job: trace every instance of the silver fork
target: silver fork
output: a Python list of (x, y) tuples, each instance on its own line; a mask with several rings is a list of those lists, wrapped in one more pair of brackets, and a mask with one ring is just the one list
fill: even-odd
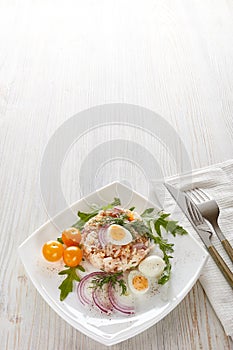
[[(204, 219), (195, 203), (192, 201), (186, 201), (187, 208), (189, 216), (198, 231), (199, 235), (205, 244), (210, 254), (218, 267), (219, 268), (230, 285), (233, 289), (233, 274), (221, 256), (216, 249), (211, 241), (212, 232)], [(199, 232), (201, 231), (202, 233)]]
[(208, 196), (208, 194), (201, 189), (199, 188), (194, 188), (194, 189), (186, 191), (186, 193), (189, 197), (190, 199), (194, 201), (196, 205), (204, 219), (206, 219), (211, 225), (214, 231), (218, 237), (231, 260), (233, 263), (233, 249), (230, 243), (226, 238), (219, 227), (218, 220), (220, 212), (219, 207), (216, 201)]

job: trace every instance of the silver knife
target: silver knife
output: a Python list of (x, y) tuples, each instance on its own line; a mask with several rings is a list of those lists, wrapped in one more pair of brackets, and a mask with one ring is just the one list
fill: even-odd
[(211, 233), (207, 224), (201, 225), (196, 225), (191, 215), (190, 208), (195, 207), (195, 211), (197, 209), (195, 205), (184, 192), (165, 182), (164, 185), (167, 189), (178, 205), (194, 228), (206, 247), (209, 253), (219, 268), (230, 285), (233, 289), (233, 274), (225, 262), (217, 251), (210, 239)]

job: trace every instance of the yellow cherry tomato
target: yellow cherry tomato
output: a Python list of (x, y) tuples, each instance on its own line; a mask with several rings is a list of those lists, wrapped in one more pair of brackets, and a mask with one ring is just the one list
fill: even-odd
[(43, 245), (42, 252), (45, 259), (51, 262), (55, 262), (61, 259), (63, 255), (64, 248), (62, 244), (60, 242), (51, 240), (47, 242)]
[(63, 259), (65, 264), (70, 267), (74, 267), (78, 265), (82, 261), (82, 257), (83, 255), (82, 251), (79, 247), (75, 246), (70, 246), (65, 249), (63, 255)]
[(133, 221), (134, 220), (134, 216), (133, 213), (129, 213), (131, 214), (128, 214), (128, 219), (129, 221)]
[(62, 240), (63, 242), (67, 247), (72, 246), (78, 246), (81, 241), (81, 234), (79, 230), (75, 228), (68, 228), (62, 232)]

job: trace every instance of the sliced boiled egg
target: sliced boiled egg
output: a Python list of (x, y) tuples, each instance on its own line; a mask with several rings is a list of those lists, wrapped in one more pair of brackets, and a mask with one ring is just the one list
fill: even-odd
[(147, 257), (139, 264), (138, 268), (140, 272), (149, 277), (159, 277), (162, 273), (166, 265), (164, 261), (161, 257), (154, 255), (152, 255)]
[(116, 245), (125, 245), (129, 243), (133, 240), (131, 233), (128, 230), (121, 226), (116, 224), (110, 225), (107, 231), (107, 238), (108, 242), (109, 242)]
[(150, 286), (148, 278), (140, 272), (136, 270), (134, 270), (130, 272), (128, 276), (128, 284), (131, 291), (136, 294), (145, 294), (148, 290)]

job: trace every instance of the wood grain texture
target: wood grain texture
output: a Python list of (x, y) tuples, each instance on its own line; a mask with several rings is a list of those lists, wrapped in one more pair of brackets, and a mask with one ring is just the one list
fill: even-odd
[[(193, 168), (209, 165), (233, 157), (233, 64), (233, 20), (233, 2), (225, 0), (203, 1), (117, 0), (75, 0), (64, 1), (26, 0), (0, 0), (0, 178), (0, 235), (1, 239), (0, 272), (0, 298), (1, 350), (81, 349), (102, 350), (107, 348), (83, 335), (64, 322), (42, 299), (26, 275), (17, 253), (17, 247), (37, 228), (47, 220), (48, 216), (42, 201), (39, 182), (40, 165), (45, 147), (56, 129), (77, 112), (96, 105), (117, 102), (137, 104), (156, 111), (178, 132), (188, 152)], [(153, 153), (165, 177), (183, 170), (184, 165), (176, 162), (158, 140), (142, 130), (107, 126), (90, 131), (79, 139), (65, 159), (62, 170), (62, 187), (68, 204), (78, 199), (90, 189), (93, 184), (98, 187), (117, 178), (125, 179), (143, 194), (147, 195), (146, 174), (130, 162), (120, 160), (102, 165), (97, 163), (98, 172), (81, 187), (77, 176), (84, 161), (96, 146), (104, 141), (120, 138), (135, 140)], [(113, 350), (139, 349), (180, 350), (230, 350), (232, 343), (225, 333), (198, 282), (181, 304), (159, 323), (134, 338), (112, 347)]]

